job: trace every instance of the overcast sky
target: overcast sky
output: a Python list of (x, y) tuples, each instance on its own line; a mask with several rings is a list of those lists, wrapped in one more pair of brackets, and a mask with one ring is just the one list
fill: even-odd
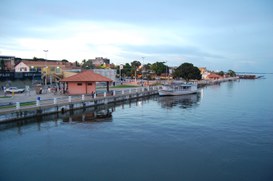
[[(70, 61), (80, 61), (97, 57), (108, 57), (112, 63), (119, 64), (138, 60), (142, 63), (161, 61), (167, 61), (168, 66), (177, 66), (185, 62), (190, 62), (197, 66), (206, 67), (210, 70), (224, 70), (266, 72), (273, 72), (273, 0), (228, 0), (224, 1), (216, 0), (138, 0), (134, 1), (124, 0), (46, 0), (0, 0), (0, 55), (9, 55), (24, 58), (31, 58), (36, 57), (61, 60), (66, 59)], [(47, 56), (42, 50), (48, 50)]]

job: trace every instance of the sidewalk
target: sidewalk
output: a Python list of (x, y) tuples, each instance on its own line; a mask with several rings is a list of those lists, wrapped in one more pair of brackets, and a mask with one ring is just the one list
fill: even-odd
[[(54, 95), (54, 94), (49, 92), (37, 95), (34, 90), (33, 90), (28, 93), (29, 92), (27, 92), (16, 94), (15, 93), (13, 97), (12, 98), (12, 94), (6, 94), (7, 97), (10, 97), (8, 98), (0, 98), (0, 105), (12, 103), (21, 102), (27, 102), (36, 101), (38, 96), (39, 98), (40, 96), (40, 100), (44, 100), (56, 98), (60, 98), (67, 97), (66, 95), (60, 95), (58, 94)], [(0, 92), (0, 97), (3, 97), (4, 95), (3, 91)]]

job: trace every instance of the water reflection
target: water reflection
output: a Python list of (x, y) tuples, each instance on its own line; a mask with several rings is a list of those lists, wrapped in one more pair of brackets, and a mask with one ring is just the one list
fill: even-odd
[(0, 131), (16, 127), (19, 135), (25, 133), (27, 127), (31, 127), (38, 131), (41, 131), (45, 129), (49, 129), (53, 127), (57, 127), (62, 124), (80, 122), (89, 124), (101, 122), (113, 122), (112, 113), (117, 109), (115, 108), (121, 107), (122, 109), (126, 109), (126, 107), (139, 106), (143, 106), (143, 104), (149, 103), (149, 99), (157, 99), (157, 96), (152, 96), (150, 97), (144, 98), (126, 101), (127, 102), (122, 102), (111, 104), (103, 105), (95, 107), (90, 107), (83, 109), (72, 110), (67, 112), (62, 113), (58, 113), (46, 115), (27, 118), (21, 120), (8, 122), (6, 123), (0, 124)]
[(99, 108), (80, 110), (72, 111), (68, 112), (70, 113), (69, 116), (63, 118), (63, 121), (66, 122), (90, 122), (88, 123), (97, 122), (108, 122), (112, 121), (112, 112), (114, 112), (115, 108), (113, 107), (108, 108), (107, 106), (103, 107), (99, 107)]
[(200, 94), (190, 94), (192, 95), (187, 95), (173, 96), (169, 96), (159, 97), (158, 101), (161, 105), (162, 108), (170, 109), (174, 107), (178, 107), (184, 109), (190, 108), (198, 105), (198, 101), (199, 102), (201, 97)]

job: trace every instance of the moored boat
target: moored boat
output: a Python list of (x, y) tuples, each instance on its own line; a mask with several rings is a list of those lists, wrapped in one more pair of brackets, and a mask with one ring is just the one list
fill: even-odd
[(169, 84), (164, 84), (160, 90), (159, 91), (159, 95), (162, 96), (174, 96), (181, 95), (194, 94), (199, 92), (198, 87), (197, 89), (197, 84), (191, 83), (173, 83)]

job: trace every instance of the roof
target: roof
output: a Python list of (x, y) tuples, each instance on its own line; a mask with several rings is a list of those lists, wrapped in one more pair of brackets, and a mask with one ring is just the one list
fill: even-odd
[(93, 72), (93, 71), (87, 70), (89, 71), (85, 71), (69, 77), (65, 78), (59, 81), (64, 82), (112, 82), (112, 80), (99, 74)]
[(19, 63), (21, 63), (21, 62), (28, 66), (41, 67), (49, 66), (50, 67), (57, 67), (70, 69), (74, 67), (72, 63), (68, 62), (54, 61), (35, 61), (23, 60)]
[(211, 73), (206, 77), (209, 78), (217, 78), (218, 79), (223, 77), (217, 74)]
[(24, 60), (22, 61), (20, 61), (28, 66), (35, 66), (39, 67), (50, 66), (63, 66), (62, 63), (63, 62), (57, 62), (41, 61), (28, 61)]

